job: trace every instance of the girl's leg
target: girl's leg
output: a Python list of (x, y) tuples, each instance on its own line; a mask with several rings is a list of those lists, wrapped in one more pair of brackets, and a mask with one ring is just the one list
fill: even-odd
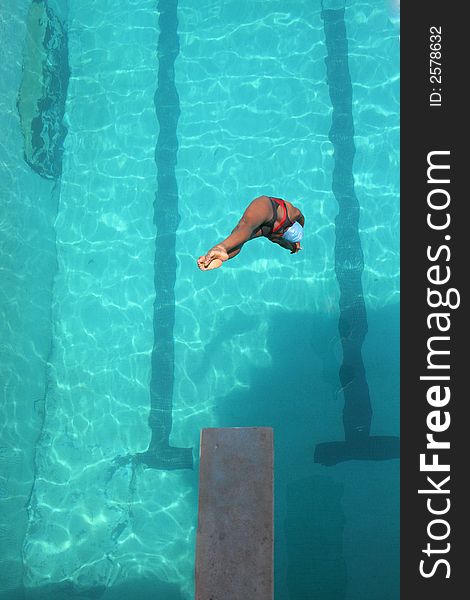
[[(201, 270), (210, 270), (218, 268), (222, 265), (224, 261), (229, 259), (233, 258), (239, 254), (245, 242), (233, 248), (228, 254), (228, 259), (221, 260), (220, 258), (215, 258), (205, 267), (205, 255), (198, 258), (197, 264)], [(262, 236), (262, 232), (261, 227), (254, 232), (250, 238), (250, 240)]]
[(241, 249), (242, 248), (244, 244), (242, 244), (232, 249), (228, 254), (228, 259), (230, 259), (236, 256), (240, 253)]

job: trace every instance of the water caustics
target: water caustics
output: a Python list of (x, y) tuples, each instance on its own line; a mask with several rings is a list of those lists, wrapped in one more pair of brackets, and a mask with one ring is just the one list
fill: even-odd
[[(202, 427), (274, 424), (277, 429), (277, 507), (276, 594), (297, 599), (312, 581), (325, 597), (361, 598), (364, 585), (372, 597), (375, 584), (356, 567), (394, 555), (393, 497), (387, 506), (382, 494), (396, 471), (396, 462), (345, 464), (333, 472), (311, 462), (316, 441), (342, 439), (340, 416), (344, 394), (344, 441), (318, 444), (316, 460), (329, 465), (354, 458), (390, 458), (385, 438), (370, 437), (374, 396), (374, 424), (388, 433), (396, 413), (393, 379), (398, 368), (391, 339), (381, 343), (394, 327), (381, 317), (398, 298), (397, 254), (395, 250), (397, 89), (396, 34), (379, 3), (356, 3), (346, 11), (318, 11), (320, 3), (271, 1), (194, 3), (175, 0), (23, 0), (15, 6), (17, 21), (29, 29), (24, 51), (31, 59), (28, 69), (17, 68), (13, 110), (18, 92), (17, 144), (10, 147), (12, 186), (12, 213), (28, 202), (34, 223), (17, 218), (11, 248), (41, 228), (37, 255), (46, 252), (44, 221), (50, 228), (48, 271), (15, 261), (11, 272), (28, 280), (10, 294), (19, 314), (27, 313), (5, 343), (13, 357), (18, 385), (9, 389), (8, 428), (17, 430), (15, 457), (0, 450), (0, 462), (10, 468), (0, 476), (0, 496), (22, 497), (11, 484), (21, 471), (26, 491), (23, 529), (14, 521), (20, 544), (8, 552), (18, 565), (7, 583), (11, 589), (22, 580), (25, 597), (130, 597), (138, 593), (170, 600), (192, 597), (197, 496), (196, 452), (199, 432)], [(295, 258), (263, 243), (247, 245), (243, 256), (208, 277), (196, 270), (194, 258), (235, 223), (249, 197), (264, 192), (298, 201), (308, 220), (304, 252)], [(355, 535), (378, 504), (387, 508), (382, 539)], [(26, 288), (38, 303), (40, 276), (52, 290), (41, 296), (44, 327), (40, 330), (20, 293)], [(366, 485), (367, 504), (356, 486), (357, 473), (375, 473), (385, 485), (374, 495)], [(2, 549), (8, 544), (13, 531), (0, 522)], [(387, 390), (379, 397), (384, 374), (380, 363), (387, 363)], [(29, 369), (33, 353), (41, 359), (40, 369)], [(30, 329), (41, 335), (42, 346), (31, 342)], [(356, 96), (352, 107), (348, 58)], [(22, 55), (19, 42), (10, 64)], [(24, 340), (21, 354), (11, 340)], [(344, 20), (351, 35), (348, 52)], [(316, 514), (307, 524), (303, 515)]]
[(399, 438), (394, 436), (370, 436), (372, 409), (368, 384), (361, 349), (368, 329), (366, 309), (361, 278), (365, 263), (358, 229), (360, 208), (354, 187), (354, 180), (352, 167), (355, 153), (353, 116), (352, 111), (352, 86), (348, 63), (348, 45), (344, 15), (344, 8), (322, 10), (322, 16), (324, 23), (327, 52), (326, 62), (328, 83), (333, 110), (330, 138), (334, 148), (334, 163), (332, 189), (339, 206), (339, 211), (335, 221), (336, 240), (335, 247), (335, 270), (340, 289), (340, 307), (339, 330), (343, 352), (343, 359), (339, 374), (345, 401), (343, 415), (345, 442), (328, 442), (317, 444), (315, 451), (315, 461), (327, 465), (333, 465), (339, 462), (352, 459), (379, 460), (399, 458)]
[[(174, 63), (179, 51), (177, 11), (178, 0), (160, 0), (158, 4), (160, 32), (158, 44), (158, 86), (155, 96), (155, 106), (160, 128), (155, 154), (157, 168), (158, 186), (154, 206), (154, 223), (157, 228), (154, 279), (156, 296), (154, 306), (154, 342), (151, 361), (150, 404), (149, 424), (152, 434), (148, 450), (129, 458), (135, 463), (158, 469), (170, 469), (193, 468), (192, 448), (177, 448), (170, 446), (169, 439), (172, 427), (172, 403), (174, 384), (174, 364), (175, 354), (173, 334), (175, 319), (176, 246), (176, 233), (180, 219), (178, 211), (178, 191), (175, 169), (178, 148), (177, 125), (180, 112), (179, 99), (174, 78)], [(118, 459), (118, 464), (126, 461), (128, 458)]]
[[(117, 582), (128, 581), (144, 570), (155, 581), (176, 582), (191, 560), (177, 549), (181, 528), (184, 536), (191, 534), (190, 510), (177, 520), (173, 513), (186, 505), (187, 485), (175, 485), (167, 480), (163, 471), (136, 468), (141, 465), (168, 469), (192, 467), (192, 449), (182, 449), (182, 458), (171, 454), (172, 394), (173, 369), (171, 312), (174, 308), (175, 253), (170, 250), (162, 260), (161, 250), (175, 235), (177, 224), (177, 197), (171, 194), (171, 167), (166, 169), (166, 159), (176, 154), (175, 122), (166, 130), (163, 118), (157, 143), (158, 125), (156, 114), (171, 95), (166, 71), (159, 74), (156, 57), (162, 69), (169, 66), (167, 41), (177, 49), (176, 31), (166, 39), (165, 14), (176, 15), (176, 3), (160, 3), (161, 32), (156, 4), (147, 0), (136, 9), (130, 4), (70, 3), (67, 33), (71, 76), (69, 81), (65, 115), (68, 132), (64, 140), (61, 170), (55, 154), (45, 154), (54, 164), (43, 177), (58, 174), (59, 211), (54, 222), (57, 238), (57, 271), (54, 276), (51, 325), (52, 344), (47, 366), (43, 427), (36, 445), (34, 483), (27, 503), (28, 525), (23, 544), (24, 584), (26, 591), (49, 585), (58, 591), (73, 594), (85, 589), (98, 594)], [(55, 23), (50, 1), (41, 9)], [(125, 453), (132, 458), (132, 469), (125, 464)], [(154, 194), (157, 176), (159, 183), (157, 201)], [(24, 85), (21, 98), (28, 97)], [(177, 115), (177, 102), (171, 109)], [(159, 218), (156, 233), (155, 212)]]

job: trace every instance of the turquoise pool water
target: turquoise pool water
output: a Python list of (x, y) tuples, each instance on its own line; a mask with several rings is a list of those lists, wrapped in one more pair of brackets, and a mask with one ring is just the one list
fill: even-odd
[[(276, 491), (275, 600), (396, 600), (399, 596), (399, 461), (351, 460), (327, 467), (313, 462), (316, 444), (344, 440), (342, 417), (344, 398), (339, 373), (344, 354), (338, 329), (340, 292), (335, 267), (335, 220), (339, 208), (331, 187), (335, 151), (329, 138), (333, 109), (325, 63), (327, 52), (321, 3), (299, 0), (226, 1), (156, 0), (4, 0), (0, 16), (2, 59), (0, 66), (1, 256), (1, 304), (0, 598), (159, 598), (167, 600), (192, 598), (197, 509), (199, 433), (204, 426), (274, 426)], [(364, 256), (362, 287), (369, 328), (361, 350), (372, 406), (371, 435), (399, 435), (399, 210), (399, 33), (396, 15), (386, 0), (347, 3), (343, 18), (346, 28), (356, 154), (353, 165), (356, 196), (360, 205), (359, 236)], [(264, 239), (248, 243), (237, 258), (211, 273), (197, 270), (195, 259), (232, 230), (248, 202), (262, 193), (290, 199), (307, 217), (303, 252), (293, 255)], [(345, 3), (324, 1), (324, 9), (340, 10)], [(150, 466), (149, 445), (160, 464)], [(193, 469), (187, 467), (188, 448), (192, 448)]]

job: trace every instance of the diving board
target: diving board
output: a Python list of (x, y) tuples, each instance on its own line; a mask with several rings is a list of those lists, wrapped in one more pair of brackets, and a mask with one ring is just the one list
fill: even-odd
[(196, 583), (195, 600), (273, 600), (273, 594), (273, 429), (266, 427), (246, 428), (217, 428), (203, 429), (201, 433), (199, 483), (199, 501), (195, 575)]

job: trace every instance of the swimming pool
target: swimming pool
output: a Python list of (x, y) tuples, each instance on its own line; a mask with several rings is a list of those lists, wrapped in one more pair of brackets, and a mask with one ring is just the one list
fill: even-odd
[[(7, 0), (1, 22), (3, 59), (0, 68), (1, 165), (2, 349), (0, 580), (5, 598), (135, 597), (192, 598), (197, 515), (198, 434), (203, 426), (274, 426), (275, 452), (275, 600), (311, 599), (389, 600), (399, 598), (399, 466), (397, 460), (348, 460), (329, 467), (313, 462), (316, 445), (344, 439), (342, 412), (345, 399), (339, 374), (344, 352), (337, 326), (341, 316), (335, 245), (338, 205), (331, 187), (336, 148), (330, 139), (334, 103), (330, 94), (336, 83), (324, 64), (340, 42), (333, 34), (328, 48), (321, 3), (296, 0), (231, 1), (149, 0)], [(335, 23), (345, 23), (356, 154), (352, 165), (360, 216), (357, 230), (363, 255), (362, 293), (368, 328), (361, 350), (372, 407), (372, 435), (399, 435), (399, 265), (398, 246), (399, 32), (385, 0), (360, 2), (324, 2)], [(292, 200), (307, 217), (303, 251), (294, 256), (261, 239), (246, 245), (239, 256), (214, 272), (200, 273), (194, 260), (231, 231), (249, 201), (262, 193)]]

